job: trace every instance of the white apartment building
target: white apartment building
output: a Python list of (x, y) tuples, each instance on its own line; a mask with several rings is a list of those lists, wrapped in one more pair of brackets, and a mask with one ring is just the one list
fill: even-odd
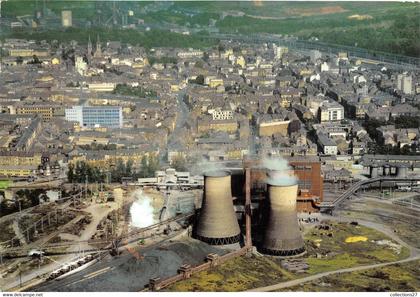
[(405, 94), (412, 94), (412, 88), (413, 90), (412, 83), (412, 76), (410, 75), (404, 74), (401, 74), (397, 75), (397, 89), (402, 91)]
[(331, 122), (340, 121), (345, 118), (344, 117), (344, 107), (337, 102), (333, 101), (329, 101), (325, 100), (322, 104), (319, 110), (319, 119), (321, 123), (324, 122)]
[(217, 108), (213, 110), (209, 110), (209, 112), (212, 116), (213, 120), (222, 120), (233, 119), (233, 111), (231, 110), (222, 110), (221, 108)]

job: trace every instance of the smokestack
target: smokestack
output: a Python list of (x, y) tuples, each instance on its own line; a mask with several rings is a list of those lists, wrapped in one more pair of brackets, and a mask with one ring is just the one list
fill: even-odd
[(204, 195), (200, 214), (195, 234), (196, 238), (211, 245), (224, 245), (233, 244), (239, 242), (241, 234), (239, 226), (234, 209), (233, 204), (231, 190), (231, 175), (225, 171), (213, 171), (205, 174), (204, 189)]
[(252, 216), (251, 209), (251, 189), (250, 185), (251, 179), (250, 168), (246, 168), (245, 171), (245, 210), (246, 230), (246, 238), (245, 245), (250, 248), (252, 247), (251, 230), (251, 214)]
[(285, 257), (298, 255), (305, 252), (304, 243), (302, 236), (299, 229), (296, 210), (296, 203), (298, 186), (296, 182), (290, 184), (278, 183), (271, 179), (270, 180), (267, 185), (268, 187), (268, 196), (269, 206), (268, 221), (265, 228), (264, 237), (262, 245), (262, 252), (266, 254)]

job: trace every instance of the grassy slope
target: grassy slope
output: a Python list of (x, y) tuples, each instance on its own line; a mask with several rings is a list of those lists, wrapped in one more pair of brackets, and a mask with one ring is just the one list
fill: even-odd
[[(408, 257), (409, 251), (404, 247), (399, 254), (389, 248), (377, 244), (372, 241), (388, 239), (385, 235), (375, 230), (362, 226), (354, 226), (342, 223), (332, 223), (332, 229), (327, 231), (315, 229), (310, 230), (305, 236), (307, 250), (306, 261), (311, 267), (305, 274), (297, 274), (291, 273), (281, 268), (279, 259), (265, 257), (237, 258), (229, 261), (222, 265), (213, 269), (196, 274), (192, 278), (177, 283), (168, 288), (169, 291), (241, 291), (262, 286), (272, 285), (272, 284), (323, 272), (362, 265), (392, 261)], [(350, 236), (360, 236), (368, 237), (368, 242), (345, 243), (345, 239)], [(328, 257), (317, 258), (316, 253), (330, 253)], [(320, 247), (315, 247), (316, 242), (320, 243)], [(327, 235), (332, 232), (332, 237)]]
[(330, 291), (384, 291), (410, 291), (415, 292), (420, 290), (420, 261), (414, 261), (412, 262), (394, 265), (358, 272), (346, 273), (322, 278), (313, 282), (309, 282), (301, 285), (281, 290), (279, 291), (303, 291), (307, 292)]
[[(276, 2), (264, 1), (259, 5), (252, 1), (230, 1), (218, 2), (200, 1), (176, 2), (169, 10), (140, 14), (142, 7), (147, 4), (143, 2), (128, 2), (120, 1), (123, 10), (134, 10), (135, 15), (144, 19), (149, 23), (159, 23), (163, 22), (181, 25), (185, 24), (207, 26), (210, 18), (218, 20), (216, 25), (223, 32), (237, 32), (245, 34), (265, 32), (279, 34), (292, 34), (303, 38), (316, 37), (322, 41), (338, 44), (363, 47), (368, 49), (379, 50), (414, 56), (420, 56), (420, 3), (376, 2)], [(62, 9), (72, 9), (74, 18), (92, 18), (96, 15), (95, 9), (101, 9), (105, 16), (110, 14), (110, 4), (102, 3), (96, 8), (93, 1), (47, 1), (47, 7), (58, 15)], [(32, 14), (35, 8), (35, 1), (11, 0), (3, 3), (2, 8), (3, 15), (10, 16)], [(241, 11), (248, 15), (273, 17), (281, 19), (260, 19), (248, 16), (238, 17), (229, 16), (221, 20), (219, 15), (226, 11)], [(346, 18), (354, 14), (368, 14), (374, 18), (365, 20), (350, 20)], [(326, 7), (339, 7), (341, 12), (327, 14), (321, 14)], [(154, 46), (165, 46), (169, 42), (153, 41)], [(43, 5), (39, 0), (38, 9)], [(65, 32), (64, 37), (72, 37)]]
[[(378, 9), (373, 9), (369, 4), (364, 8), (362, 3), (353, 7), (349, 7), (347, 12), (325, 15), (318, 15), (306, 17), (292, 18), (277, 20), (257, 19), (246, 16), (242, 17), (227, 17), (223, 20), (220, 20), (217, 25), (224, 32), (237, 32), (245, 34), (263, 32), (277, 34), (290, 34), (304, 38), (315, 37), (326, 42), (352, 46), (356, 45), (360, 47), (397, 53), (413, 56), (420, 56), (420, 3), (405, 3), (386, 5)], [(363, 20), (349, 20), (347, 17), (354, 14), (368, 14), (374, 18)]]
[(40, 41), (41, 40), (57, 40), (61, 42), (65, 42), (71, 40), (75, 40), (82, 44), (87, 44), (89, 36), (94, 39), (99, 35), (102, 41), (114, 40), (135, 45), (140, 45), (146, 48), (158, 47), (201, 48), (206, 48), (217, 44), (217, 42), (202, 38), (196, 35), (183, 35), (166, 31), (154, 30), (147, 32), (140, 32), (136, 30), (107, 29), (97, 28), (87, 29), (72, 28), (65, 30), (52, 30), (44, 32), (16, 32), (11, 35), (15, 38), (26, 38)]

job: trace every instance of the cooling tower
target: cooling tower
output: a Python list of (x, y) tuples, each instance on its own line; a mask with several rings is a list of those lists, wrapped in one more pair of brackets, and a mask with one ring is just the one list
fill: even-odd
[(295, 183), (288, 185), (281, 185), (271, 181), (268, 185), (268, 201), (269, 205), (268, 218), (264, 232), (264, 238), (262, 244), (262, 252), (267, 254), (286, 257), (287, 256), (292, 256), (301, 254), (305, 251), (303, 239), (299, 229), (296, 210), (296, 204), (298, 185)]
[(231, 177), (228, 172), (220, 171), (205, 174), (204, 189), (204, 193), (202, 205), (199, 218), (196, 226), (195, 237), (200, 240), (212, 245), (226, 245), (239, 242), (241, 234), (239, 226), (234, 209), (233, 204), (231, 190)]

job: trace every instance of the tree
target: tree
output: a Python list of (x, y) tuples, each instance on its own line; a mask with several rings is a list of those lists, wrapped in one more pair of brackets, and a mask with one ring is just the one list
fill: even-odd
[(144, 155), (143, 154), (141, 161), (141, 166), (140, 171), (139, 173), (140, 177), (144, 178), (148, 176), (148, 161), (146, 156)]
[(33, 60), (29, 63), (34, 64), (41, 64), (42, 63), (36, 55), (33, 55)]
[(204, 52), (203, 57), (203, 61), (208, 62), (210, 57), (209, 56), (208, 52)]
[(31, 196), (30, 194), (31, 204), (33, 206), (39, 205), (40, 201), (39, 196), (34, 194), (32, 194)]
[(177, 171), (187, 171), (186, 162), (187, 164), (185, 157), (180, 153), (179, 153), (172, 159), (171, 166)]
[(90, 178), (87, 174), (87, 169), (88, 165), (84, 162), (80, 161), (79, 160), (76, 164), (75, 177), (76, 175), (76, 182), (84, 182), (86, 181), (86, 177)]
[(218, 51), (219, 53), (225, 51), (225, 46), (221, 43), (219, 43), (218, 47)]
[(195, 81), (197, 84), (204, 85), (204, 76), (200, 74), (200, 75), (197, 76)]
[(148, 177), (153, 177), (155, 173), (159, 168), (159, 160), (157, 156), (153, 154), (150, 154), (148, 159), (149, 175)]
[(125, 168), (125, 176), (128, 177), (132, 176), (133, 174), (133, 162), (132, 160), (128, 160), (126, 163)]
[(139, 172), (139, 176), (143, 178), (149, 177), (153, 177), (155, 173), (155, 171), (157, 171), (159, 167), (159, 160), (156, 156), (151, 154), (147, 157), (144, 155), (141, 160), (141, 167)]
[(200, 60), (196, 62), (194, 66), (194, 67), (199, 68), (203, 68), (204, 66), (204, 65), (203, 61)]
[(400, 129), (403, 128), (419, 128), (420, 126), (420, 119), (419, 117), (405, 116), (401, 116), (396, 118), (395, 119), (395, 124), (396, 128)]
[(23, 58), (20, 56), (19, 55), (16, 59), (16, 63), (19, 65), (23, 64)]
[(386, 122), (384, 121), (374, 119), (370, 119), (370, 120), (365, 121), (364, 125), (368, 133), (373, 140), (378, 140), (380, 134), (377, 130), (377, 128), (381, 126), (386, 125)]
[(126, 171), (126, 167), (122, 159), (118, 159), (117, 162), (115, 170), (114, 169), (111, 173), (113, 182), (114, 181), (120, 182)]
[(235, 54), (240, 54), (241, 50), (241, 47), (239, 46), (234, 46), (233, 51)]

